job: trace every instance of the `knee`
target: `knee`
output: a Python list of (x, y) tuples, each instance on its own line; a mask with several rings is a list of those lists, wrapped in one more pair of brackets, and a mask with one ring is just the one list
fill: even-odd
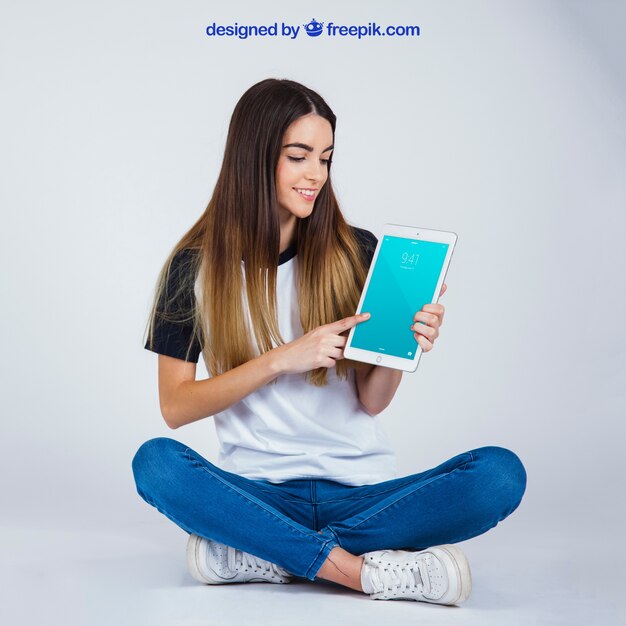
[(133, 474), (138, 491), (143, 495), (142, 491), (148, 487), (150, 483), (158, 483), (163, 478), (163, 474), (170, 465), (170, 459), (172, 455), (183, 450), (187, 447), (176, 440), (166, 437), (156, 437), (148, 440), (141, 445), (136, 452), (132, 460), (132, 468)]
[(486, 492), (491, 499), (498, 501), (504, 516), (510, 515), (519, 505), (525, 492), (527, 477), (525, 468), (519, 457), (509, 449), (497, 446), (486, 446), (472, 451), (474, 458), (480, 461), (483, 472), (483, 484)]

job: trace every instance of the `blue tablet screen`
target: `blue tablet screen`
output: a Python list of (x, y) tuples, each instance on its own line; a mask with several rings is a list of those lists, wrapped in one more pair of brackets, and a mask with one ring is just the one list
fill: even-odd
[(412, 359), (419, 346), (410, 327), (413, 322), (413, 316), (426, 304), (433, 302), (438, 279), (448, 251), (448, 244), (384, 235), (376, 263), (361, 310), (371, 314), (371, 318), (356, 325), (350, 346), (353, 347), (404, 358)]

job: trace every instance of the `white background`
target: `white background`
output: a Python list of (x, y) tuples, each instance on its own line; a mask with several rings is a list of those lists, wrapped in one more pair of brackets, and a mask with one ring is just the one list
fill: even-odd
[[(211, 417), (172, 432), (159, 414), (156, 355), (144, 349), (144, 332), (157, 275), (169, 251), (206, 208), (220, 167), (230, 114), (244, 90), (265, 77), (290, 78), (320, 92), (338, 116), (333, 171), (338, 200), (349, 222), (379, 233), (384, 221), (457, 232), (459, 239), (447, 278), (446, 313), (440, 336), (413, 375), (406, 373), (392, 405), (379, 417), (396, 447), (402, 475), (423, 470), (465, 450), (484, 445), (507, 446), (519, 455), (528, 470), (527, 492), (518, 510), (474, 545), (498, 545), (498, 553), (516, 541), (547, 548), (565, 535), (572, 538), (559, 557), (571, 559), (571, 572), (595, 549), (592, 569), (579, 573), (582, 581), (626, 550), (621, 532), (625, 514), (623, 460), (626, 407), (626, 300), (624, 296), (626, 179), (626, 3), (617, 1), (319, 2), (309, 6), (287, 2), (62, 2), (3, 2), (0, 6), (0, 185), (2, 285), (2, 437), (0, 441), (3, 539), (44, 554), (55, 545), (75, 545), (77, 556), (102, 540), (121, 564), (147, 536), (158, 537), (150, 547), (181, 552), (181, 531), (136, 495), (130, 462), (140, 443), (154, 436), (172, 436), (215, 462), (217, 443)], [(209, 38), (203, 32), (208, 24), (303, 24), (313, 19), (340, 24), (419, 24), (421, 37), (351, 38)], [(34, 557), (19, 577), (21, 554), (15, 551), (5, 574), (19, 599), (28, 580), (45, 565)], [(504, 578), (517, 566), (501, 561), (497, 575)], [(101, 538), (71, 544), (77, 536)], [(208, 375), (200, 359), (198, 378)]]

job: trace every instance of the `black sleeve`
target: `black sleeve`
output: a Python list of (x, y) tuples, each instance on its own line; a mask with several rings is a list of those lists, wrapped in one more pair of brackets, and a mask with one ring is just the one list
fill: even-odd
[[(191, 271), (192, 251), (187, 249), (177, 252), (172, 262), (165, 292), (161, 296), (158, 304), (154, 322), (154, 334), (152, 348), (148, 337), (146, 342), (145, 349), (172, 357), (198, 363), (201, 347), (198, 337), (193, 333), (193, 322), (192, 315), (195, 296), (192, 282), (190, 287), (177, 293), (182, 273)], [(191, 341), (192, 345), (188, 357), (187, 352)], [(166, 320), (163, 316), (164, 311), (168, 316)]]
[(369, 270), (378, 241), (377, 237), (373, 233), (368, 230), (356, 227), (353, 227), (354, 233), (361, 245), (361, 249), (366, 270)]

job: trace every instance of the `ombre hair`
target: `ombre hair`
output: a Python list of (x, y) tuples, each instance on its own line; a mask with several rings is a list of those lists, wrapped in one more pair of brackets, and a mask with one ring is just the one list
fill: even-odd
[[(159, 275), (149, 321), (148, 340), (152, 346), (156, 316), (166, 318), (163, 303), (176, 299), (180, 292), (192, 293), (197, 280), (202, 298), (187, 298), (191, 309), (177, 312), (176, 321), (183, 323), (193, 321), (193, 338), (199, 340), (209, 376), (217, 376), (256, 357), (252, 343), (253, 336), (260, 355), (284, 343), (278, 326), (276, 288), (280, 241), (280, 227), (275, 181), (275, 173), (285, 132), (290, 125), (303, 116), (313, 113), (327, 119), (335, 136), (336, 117), (323, 98), (313, 90), (291, 80), (270, 78), (260, 81), (248, 89), (237, 103), (230, 122), (222, 166), (211, 198), (203, 214), (174, 247)], [(300, 321), (305, 334), (317, 327), (355, 314), (367, 272), (361, 245), (342, 214), (333, 190), (329, 162), (327, 179), (316, 199), (311, 215), (297, 220), (295, 235), (297, 250), (298, 301)], [(177, 277), (175, 292), (167, 289), (173, 259), (181, 251), (195, 252), (184, 256), (186, 262)], [(317, 386), (327, 385), (327, 367), (321, 367), (305, 373), (308, 381)], [(347, 378), (349, 368), (360, 368), (364, 364), (347, 359), (338, 359), (335, 367), (338, 377)], [(247, 324), (243, 299), (244, 273), (251, 328)]]

